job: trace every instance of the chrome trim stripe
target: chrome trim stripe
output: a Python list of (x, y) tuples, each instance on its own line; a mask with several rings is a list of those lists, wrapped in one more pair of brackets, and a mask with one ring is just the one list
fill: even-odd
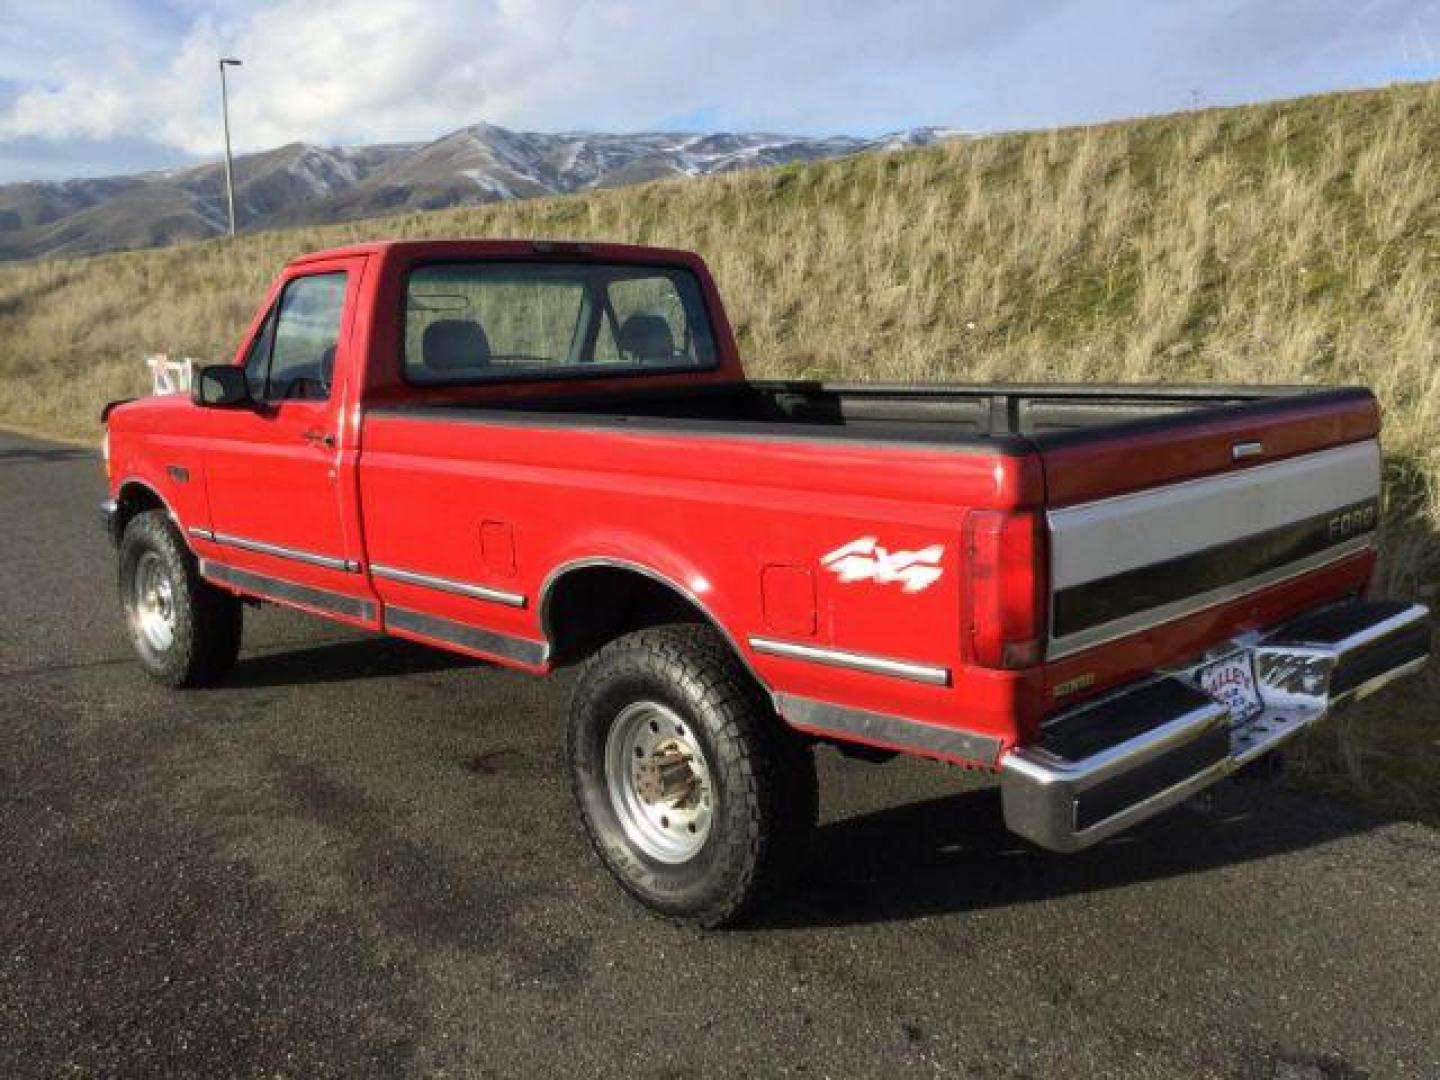
[(387, 604), (385, 611), (386, 629), (403, 631), (428, 639), (486, 655), (499, 657), (536, 667), (543, 665), (548, 657), (548, 648), (546, 644)]
[(212, 560), (202, 559), (199, 566), (202, 576), (228, 585), (246, 593), (283, 603), (300, 606), (329, 614), (335, 614), (372, 622), (376, 618), (375, 606), (371, 601), (267, 576), (240, 569)]
[(186, 530), (190, 535), (213, 543), (216, 539), (215, 535), (211, 530), (196, 526), (191, 526)]
[(1278, 528), (1377, 497), (1380, 490), (1380, 454), (1377, 442), (1369, 440), (1295, 458), (1050, 511), (1052, 588), (1057, 591), (1218, 546), (1231, 541)]
[(227, 546), (327, 568), (350, 572), (360, 572), (360, 563), (333, 556), (316, 553), (277, 544), (255, 540), (230, 534), (216, 532), (212, 534), (214, 542)]
[(1337, 562), (1373, 547), (1373, 536), (1360, 536), (1307, 558), (1269, 572), (1207, 592), (1090, 628), (1065, 637), (1052, 639), (1046, 654), (1047, 660), (1054, 660), (1174, 621), (1271, 586), (1277, 585)]
[(385, 579), (519, 608), (525, 607), (527, 600), (523, 594), (500, 590), (433, 575), (425, 574), (371, 562), (369, 568), (371, 575)]
[(994, 765), (1003, 743), (999, 738), (913, 719), (875, 713), (782, 693), (777, 695), (777, 705), (785, 721), (796, 728), (813, 733), (850, 736), (920, 754), (937, 754), (987, 765)]
[(950, 682), (950, 672), (947, 668), (866, 654), (759, 637), (750, 637), (748, 641), (751, 648), (760, 653), (893, 677), (931, 685), (948, 686)]

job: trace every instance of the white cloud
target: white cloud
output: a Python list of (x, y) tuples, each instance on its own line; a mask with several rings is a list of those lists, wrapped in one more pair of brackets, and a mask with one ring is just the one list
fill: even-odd
[(522, 128), (623, 130), (657, 126), (668, 118), (701, 113), (726, 127), (864, 134), (927, 122), (988, 129), (1096, 119), (1183, 107), (1193, 93), (1214, 104), (1370, 82), (1436, 69), (1440, 0), (1190, 0), (1183, 4), (1137, 3), (1133, 0), (687, 0), (73, 0), (45, 5), (0, 0), (0, 175), (7, 143), (140, 141), (172, 147), (178, 155), (214, 155), (220, 146), (216, 57), (238, 54), (246, 65), (232, 75), (232, 120), (238, 146), (255, 150), (294, 140), (329, 142), (426, 139), (480, 119)]

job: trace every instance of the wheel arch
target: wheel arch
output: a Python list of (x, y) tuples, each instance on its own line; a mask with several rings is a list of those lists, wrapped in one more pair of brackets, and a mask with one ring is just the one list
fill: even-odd
[(669, 622), (696, 622), (711, 626), (722, 636), (739, 662), (768, 696), (774, 694), (740, 647), (738, 641), (695, 592), (654, 568), (629, 560), (610, 557), (587, 557), (566, 562), (549, 573), (541, 587), (537, 605), (541, 631), (549, 645), (551, 663), (558, 668), (581, 662), (609, 642), (634, 631)]
[(170, 504), (153, 484), (139, 477), (132, 476), (125, 479), (117, 486), (115, 500), (115, 511), (112, 521), (114, 539), (118, 542), (123, 536), (129, 521), (139, 514), (151, 510), (163, 510), (179, 529), (179, 520)]

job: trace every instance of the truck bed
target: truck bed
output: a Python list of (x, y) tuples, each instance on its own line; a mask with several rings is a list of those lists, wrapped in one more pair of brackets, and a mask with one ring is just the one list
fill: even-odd
[(1208, 418), (1250, 417), (1257, 421), (1301, 407), (1347, 403), (1368, 397), (1365, 390), (1296, 386), (1249, 387), (1100, 384), (958, 384), (917, 385), (853, 384), (788, 381), (754, 381), (716, 386), (492, 399), (405, 406), (494, 421), (527, 419), (544, 423), (636, 427), (743, 435), (779, 435), (935, 444), (989, 445), (1008, 440), (1042, 449), (1064, 445), (1071, 434), (1098, 434), (1109, 428), (1137, 433), (1152, 425), (1164, 426), (1180, 414), (1206, 413)]

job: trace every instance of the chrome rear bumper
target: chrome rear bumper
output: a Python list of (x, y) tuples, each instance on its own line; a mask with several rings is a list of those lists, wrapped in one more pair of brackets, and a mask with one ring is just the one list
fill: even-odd
[(1401, 602), (1348, 602), (1315, 610), (1262, 635), (1234, 640), (1224, 651), (1250, 653), (1263, 710), (1242, 723), (1233, 723), (1227, 706), (1196, 687), (1183, 672), (1158, 675), (1050, 718), (1036, 744), (1011, 751), (1001, 762), (1002, 803), (1009, 829), (1052, 851), (1073, 851), (1088, 847), (1182, 801), (1282, 743), (1345, 702), (1356, 700), (1421, 667), (1430, 653), (1430, 614), (1425, 607)]

